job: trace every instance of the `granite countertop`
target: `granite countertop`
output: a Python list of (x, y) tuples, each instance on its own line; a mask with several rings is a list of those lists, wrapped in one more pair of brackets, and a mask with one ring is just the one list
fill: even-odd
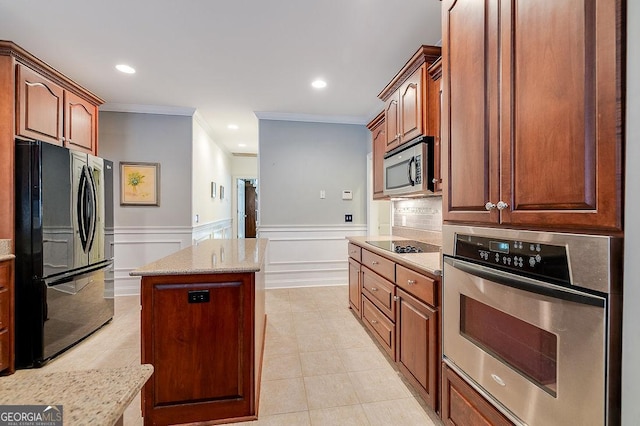
[(256, 272), (262, 269), (268, 241), (267, 239), (209, 239), (189, 247), (130, 272), (131, 276), (181, 275), (188, 274), (236, 273)]
[(146, 364), (109, 369), (84, 370), (45, 373), (37, 369), (17, 370), (13, 375), (0, 378), (0, 405), (63, 405), (63, 424), (84, 425), (113, 425), (119, 420), (127, 407), (136, 396), (153, 372), (153, 366)]
[(11, 259), (15, 257), (11, 252), (11, 240), (9, 239), (0, 239), (0, 261), (5, 261), (3, 260)]
[[(346, 237), (349, 241), (370, 251), (381, 255), (406, 266), (419, 271), (423, 271), (437, 276), (441, 275), (442, 269), (442, 252), (424, 253), (397, 253), (386, 250), (367, 243), (366, 241), (412, 240), (410, 238), (406, 238), (395, 236), (358, 236), (356, 237)], [(440, 245), (442, 244), (435, 241), (423, 241), (433, 244)]]

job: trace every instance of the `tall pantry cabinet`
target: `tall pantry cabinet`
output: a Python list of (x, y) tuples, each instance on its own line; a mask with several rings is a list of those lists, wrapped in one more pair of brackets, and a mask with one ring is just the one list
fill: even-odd
[(622, 78), (623, 66), (621, 0), (487, 0), (483, 1), (443, 0), (443, 81), (442, 140), (444, 176), (443, 217), (444, 221), (493, 224), (540, 229), (582, 229), (614, 233), (622, 230)]

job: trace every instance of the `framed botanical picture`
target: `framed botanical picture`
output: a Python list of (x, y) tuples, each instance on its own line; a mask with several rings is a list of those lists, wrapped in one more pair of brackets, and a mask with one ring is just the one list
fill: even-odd
[(216, 184), (215, 182), (211, 182), (211, 198), (216, 198)]
[(160, 167), (160, 163), (126, 162), (120, 162), (120, 204), (124, 206), (159, 206)]

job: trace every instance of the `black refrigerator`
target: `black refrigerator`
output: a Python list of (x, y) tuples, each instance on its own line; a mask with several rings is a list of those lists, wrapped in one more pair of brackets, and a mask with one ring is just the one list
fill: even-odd
[(111, 161), (43, 142), (17, 140), (15, 160), (15, 206), (16, 210), (15, 237), (15, 351), (17, 368), (38, 367), (82, 340), (111, 320), (114, 312), (113, 247), (113, 165)]

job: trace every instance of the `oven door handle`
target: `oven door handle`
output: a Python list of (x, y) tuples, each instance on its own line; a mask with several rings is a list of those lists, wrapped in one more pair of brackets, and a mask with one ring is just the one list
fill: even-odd
[[(445, 256), (444, 262), (461, 271), (474, 276), (506, 286), (546, 296), (582, 304), (600, 307), (605, 307), (605, 298), (586, 293), (573, 289), (560, 286), (498, 270)], [(445, 281), (446, 286), (446, 276)]]

